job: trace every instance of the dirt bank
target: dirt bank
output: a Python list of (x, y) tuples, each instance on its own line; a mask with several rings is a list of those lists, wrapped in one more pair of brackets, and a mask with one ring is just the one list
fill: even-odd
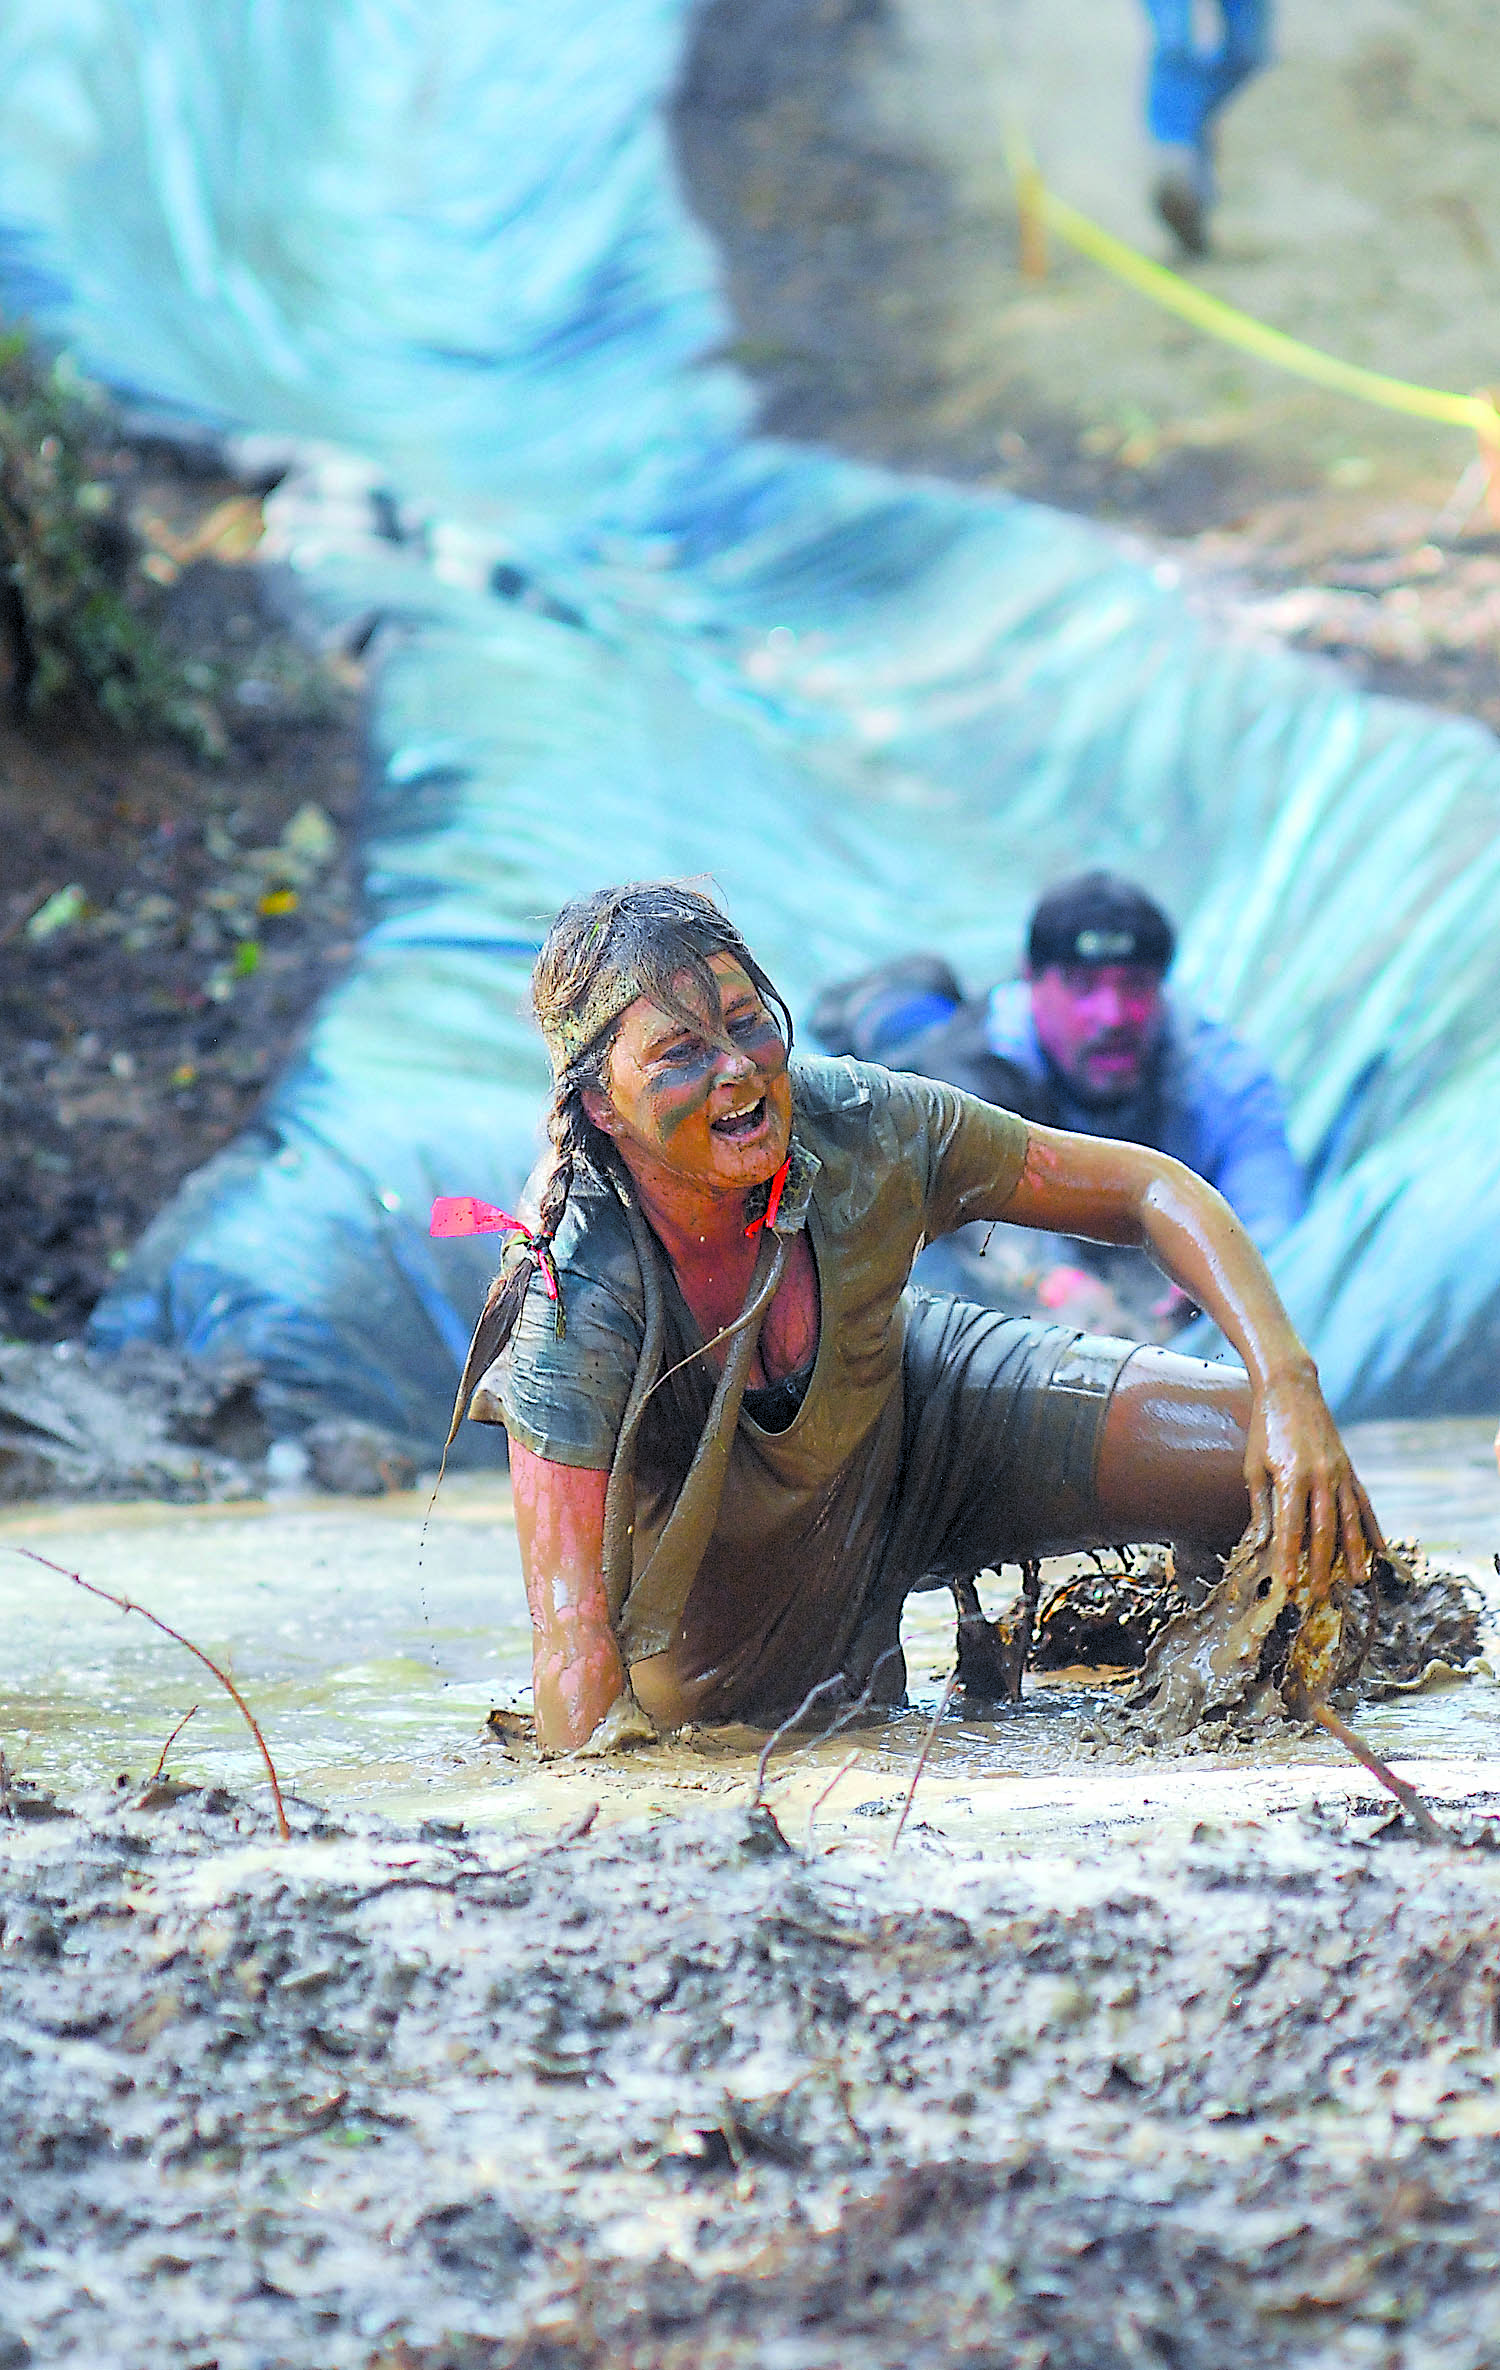
[[(1452, 481), (1469, 455), (1464, 434), (1334, 398), (1199, 334), (1054, 241), (1043, 282), (1020, 279), (1013, 189), (1002, 154), (1007, 121), (1021, 122), (1052, 185), (1156, 260), (1181, 261), (1146, 198), (1150, 171), (1140, 100), (1148, 27), (1136, 0), (1095, 0), (1083, 21), (1040, 0), (706, 0), (683, 72), (677, 114), (679, 149), (689, 196), (718, 241), (740, 329), (739, 357), (756, 378), (771, 425), (1185, 532), (1232, 519), (1268, 492)], [(1262, 320), (1376, 370), (1464, 392), (1494, 377), (1492, 314), (1500, 283), (1500, 76), (1482, 0), (1307, 0), (1277, 12), (1277, 58), (1222, 118), (1214, 253), (1191, 269), (1196, 282)]]
[[(1129, 0), (1091, 6), (1086, 22), (1041, 0), (707, 0), (684, 68), (675, 121), (686, 191), (716, 241), (738, 328), (732, 351), (757, 385), (765, 424), (779, 432), (1084, 511), (1164, 540), (1226, 620), (1335, 656), (1367, 684), (1500, 721), (1500, 542), (1472, 481), (1454, 501), (1474, 448), (1465, 434), (1332, 397), (1200, 335), (1055, 242), (1040, 285), (1019, 277), (1015, 205), (1001, 150), (1007, 119), (1023, 121), (1054, 187), (1157, 260), (1177, 260), (1145, 197), (1149, 172), (1139, 100), (1146, 14)], [(1500, 66), (1479, 0), (1310, 0), (1278, 12), (1278, 59), (1224, 118), (1214, 253), (1192, 271), (1200, 285), (1280, 329), (1374, 369), (1464, 393), (1495, 378), (1492, 325), (1500, 284)]]
[(302, 1815), (290, 1848), (229, 1795), (153, 1795), (67, 1819), (8, 1825), (0, 2075), (11, 2145), (0, 2181), (0, 2297), (6, 2361), (444, 2366), (777, 2365), (803, 2370), (998, 2362), (1098, 2370), (1141, 2364), (1486, 2364), (1500, 2295), (1495, 2140), (1500, 2124), (1495, 1975), (1500, 1879), (1492, 1856), (1427, 1853), (1383, 1833), (1383, 1812), (1200, 1829), (1186, 1850), (1079, 1845), (988, 1867), (922, 1842), (805, 1863), (741, 1814), (636, 1826), (542, 1849)]
[(162, 633), (204, 695), (213, 754), (194, 755), (176, 742), (129, 740), (94, 722), (0, 721), (0, 1333), (34, 1343), (76, 1335), (135, 1238), (184, 1177), (245, 1126), (294, 1048), (312, 1006), (351, 956), (357, 904), (349, 838), (362, 774), (362, 715), (358, 670), (347, 660), (306, 650), (280, 620), (263, 570), (215, 544), (215, 520), (242, 529), (254, 499), (204, 451), (192, 468), (161, 445), (123, 444), (115, 455), (158, 575)]

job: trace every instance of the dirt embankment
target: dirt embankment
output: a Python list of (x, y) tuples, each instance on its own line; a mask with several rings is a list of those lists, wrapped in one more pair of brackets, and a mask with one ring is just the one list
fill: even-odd
[(255, 494), (220, 472), (210, 451), (198, 460), (149, 445), (114, 452), (159, 590), (159, 629), (190, 684), (202, 689), (206, 751), (126, 737), (95, 721), (0, 718), (0, 1335), (41, 1343), (77, 1334), (131, 1244), (183, 1178), (245, 1126), (295, 1046), (312, 1007), (352, 955), (358, 903), (351, 840), (363, 765), (359, 670), (350, 660), (305, 649), (282, 622), (244, 545), (255, 536)]
[[(1466, 434), (1324, 394), (1200, 334), (1054, 241), (1042, 283), (1020, 278), (1014, 197), (1002, 157), (1007, 119), (1020, 118), (1054, 186), (1155, 259), (1177, 261), (1146, 200), (1149, 170), (1140, 105), (1146, 13), (1124, 0), (1078, 13), (1033, 0), (707, 0), (683, 72), (674, 121), (686, 191), (716, 241), (738, 329), (730, 351), (755, 381), (768, 427), (868, 457), (1079, 509), (1165, 542), (1229, 620), (1336, 658), (1369, 685), (1500, 721), (1500, 523), (1483, 509)], [(1230, 304), (1317, 346), (1395, 376), (1465, 393), (1495, 379), (1493, 324), (1500, 295), (1500, 65), (1481, 0), (1309, 0), (1277, 13), (1278, 58), (1224, 116), (1214, 251), (1191, 276)]]
[(1197, 2370), (1333, 2361), (1482, 2370), (1500, 2302), (1495, 2139), (1500, 2123), (1495, 1981), (1500, 1875), (1492, 1855), (1431, 1853), (1385, 1835), (1383, 1809), (1198, 1832), (1189, 1848), (1092, 1848), (983, 1866), (909, 1836), (894, 1860), (867, 1850), (806, 1863), (743, 1814), (629, 1827), (544, 1849), (302, 1815), (290, 1847), (228, 1795), (154, 1788), (75, 1821), (27, 1815), (6, 1827), (0, 2078), (9, 2143), (0, 2188), (0, 2359), (240, 2366), (315, 2361), (331, 2370), (731, 2370), (905, 2370), (956, 2363), (1118, 2370), (1155, 2360)]

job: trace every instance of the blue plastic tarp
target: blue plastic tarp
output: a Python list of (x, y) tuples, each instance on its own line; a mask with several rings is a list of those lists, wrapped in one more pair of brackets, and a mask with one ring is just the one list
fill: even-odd
[(106, 1344), (141, 1334), (258, 1358), (289, 1421), (335, 1406), (437, 1440), (491, 1250), (426, 1239), (433, 1191), (509, 1199), (535, 1156), (546, 1071), (524, 1011), (526, 954), (562, 898), (613, 877), (709, 874), (796, 1006), (828, 978), (909, 947), (940, 945), (977, 986), (1008, 968), (1036, 888), (1084, 862), (1115, 863), (1147, 881), (1182, 921), (1181, 989), (1258, 1041), (1278, 1067), (1318, 1190), (1274, 1265), (1346, 1415), (1490, 1410), (1500, 1399), (1500, 1188), (1491, 1089), (1500, 1060), (1500, 749), (1481, 727), (1354, 692), (1329, 669), (1235, 638), (1194, 611), (1165, 572), (1106, 533), (1036, 506), (899, 478), (755, 435), (748, 388), (713, 356), (731, 334), (711, 254), (677, 188), (664, 117), (686, 30), (679, 0), (555, 0), (545, 12), (495, 0), (11, 0), (0, 27), (0, 278), (59, 325), (109, 381), (215, 420), (352, 454), (413, 531), (399, 544), (359, 521), (360, 499), (319, 502), (316, 457), (282, 540), (302, 595), (332, 618), (385, 617), (365, 862), (371, 929), (254, 1134), (197, 1177), (146, 1237), (94, 1324)]

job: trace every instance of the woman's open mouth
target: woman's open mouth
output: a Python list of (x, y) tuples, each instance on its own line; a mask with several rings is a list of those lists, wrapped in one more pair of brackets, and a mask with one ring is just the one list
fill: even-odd
[(710, 1123), (710, 1132), (730, 1142), (745, 1141), (755, 1136), (765, 1123), (767, 1115), (766, 1100), (763, 1096), (745, 1110), (727, 1115)]

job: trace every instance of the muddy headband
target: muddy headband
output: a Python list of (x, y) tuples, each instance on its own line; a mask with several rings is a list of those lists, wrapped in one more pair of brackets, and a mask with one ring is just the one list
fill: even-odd
[(607, 974), (579, 1001), (560, 1013), (536, 1016), (557, 1078), (641, 996), (650, 994), (650, 986), (630, 969)]

